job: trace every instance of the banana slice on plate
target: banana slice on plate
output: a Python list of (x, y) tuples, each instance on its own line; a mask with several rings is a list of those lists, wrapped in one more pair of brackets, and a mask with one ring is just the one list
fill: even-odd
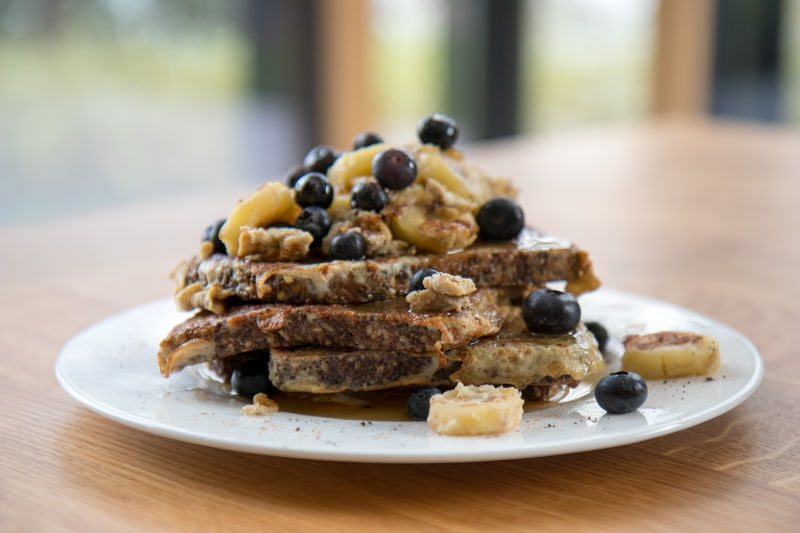
[(522, 418), (524, 402), (518, 389), (511, 387), (497, 387), (490, 385), (466, 386), (459, 382), (456, 388), (431, 397), (429, 414), (427, 420), (428, 427), (441, 435), (463, 436), (490, 435), (508, 432), (517, 428)]
[(709, 374), (717, 370), (720, 364), (720, 352), (717, 340), (709, 336), (689, 332), (675, 331), (663, 331), (644, 335), (630, 335), (624, 341), (625, 352), (622, 359), (622, 369), (636, 373), (647, 379), (662, 379)]

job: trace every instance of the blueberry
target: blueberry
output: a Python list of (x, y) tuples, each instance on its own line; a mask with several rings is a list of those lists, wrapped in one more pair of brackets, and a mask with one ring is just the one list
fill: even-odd
[(593, 334), (597, 341), (600, 352), (604, 352), (608, 341), (608, 333), (606, 329), (603, 325), (598, 322), (586, 322), (585, 325), (589, 331)]
[(302, 209), (295, 223), (295, 227), (311, 234), (314, 238), (314, 244), (318, 244), (327, 234), (331, 226), (331, 219), (327, 212), (324, 208), (317, 206), (310, 206)]
[(331, 240), (330, 245), (330, 251), (331, 255), (334, 259), (349, 260), (360, 260), (365, 258), (365, 249), (366, 247), (364, 239), (360, 232), (348, 231), (334, 236)]
[(415, 180), (417, 173), (417, 167), (415, 162), (411, 156), (403, 150), (391, 148), (382, 151), (375, 155), (372, 160), (372, 173), (378, 183), (385, 188), (395, 190), (400, 190), (406, 188)]
[(296, 164), (286, 171), (285, 182), (288, 187), (293, 188), (298, 180), (307, 173), (303, 165), (301, 164)]
[(645, 380), (637, 373), (621, 371), (609, 374), (598, 381), (595, 387), (594, 395), (598, 404), (609, 413), (618, 414), (633, 412), (643, 405), (648, 395), (648, 389)]
[(456, 122), (451, 118), (442, 114), (435, 113), (420, 120), (417, 126), (417, 133), (420, 141), (425, 144), (431, 144), (438, 145), (442, 150), (446, 150), (454, 144), (458, 136), (458, 130)]
[(362, 182), (355, 185), (352, 190), (351, 199), (351, 208), (369, 211), (379, 212), (388, 204), (389, 200), (388, 196), (384, 189), (377, 183), (373, 182)]
[(355, 136), (353, 140), (353, 149), (357, 150), (364, 147), (373, 145), (383, 143), (384, 141), (382, 137), (372, 132), (362, 132)]
[(271, 223), (266, 227), (269, 228), (291, 228), (295, 227), (292, 224), (280, 221), (275, 222)]
[(329, 146), (321, 145), (313, 148), (308, 152), (303, 161), (303, 166), (307, 172), (315, 172), (326, 173), (329, 168), (340, 155), (339, 151)]
[(333, 201), (334, 193), (333, 188), (326, 178), (325, 175), (317, 172), (312, 172), (306, 174), (299, 179), (294, 186), (295, 192), (295, 200), (299, 205), (304, 207), (313, 206), (319, 206), (325, 208), (329, 207)]
[(524, 214), (520, 206), (514, 201), (508, 198), (500, 197), (489, 200), (483, 204), (479, 210), (476, 218), (480, 231), (480, 236), (484, 239), (492, 241), (505, 241), (515, 238), (525, 225)]
[(530, 293), (525, 300), (522, 307), (523, 318), (530, 331), (534, 333), (551, 334), (565, 334), (575, 329), (580, 321), (581, 309), (576, 299), (571, 293), (558, 291), (550, 289), (537, 289)]
[(417, 291), (425, 289), (423, 282), (424, 279), (434, 274), (438, 273), (438, 271), (434, 269), (430, 268), (424, 268), (414, 273), (410, 279), (409, 284), (409, 292)]
[(225, 245), (219, 238), (219, 231), (226, 221), (226, 219), (221, 219), (210, 225), (206, 228), (203, 234), (202, 241), (208, 241), (212, 243), (214, 253), (226, 254), (227, 252)]
[(232, 372), (230, 380), (232, 389), (236, 394), (247, 397), (251, 397), (260, 392), (267, 393), (271, 392), (275, 390), (269, 378), (269, 359), (252, 359), (244, 362)]
[(437, 394), (441, 394), (441, 391), (437, 387), (427, 386), (414, 390), (409, 396), (407, 402), (407, 413), (410, 418), (416, 420), (426, 420), (428, 416), (430, 408), (430, 401), (431, 397)]

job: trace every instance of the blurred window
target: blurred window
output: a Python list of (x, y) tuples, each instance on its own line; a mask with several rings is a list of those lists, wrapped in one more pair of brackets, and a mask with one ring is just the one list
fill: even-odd
[(783, 0), (726, 0), (715, 3), (716, 29), (714, 38), (710, 112), (716, 116), (772, 121), (782, 121), (786, 119), (785, 74), (787, 45), (782, 38), (784, 32), (791, 34), (790, 17), (785, 17), (787, 2)]
[[(589, 0), (438, 0), (434, 1), (372, 0), (372, 34), (371, 81), (376, 92), (378, 122), (385, 131), (408, 131), (410, 121), (432, 111), (452, 112), (465, 126), (467, 138), (475, 139), (495, 136), (491, 126), (491, 114), (505, 106), (516, 115), (513, 126), (499, 127), (500, 134), (522, 133), (560, 128), (580, 124), (638, 119), (646, 116), (650, 105), (651, 78), (658, 0), (611, 0), (600, 2)], [(494, 56), (486, 57), (486, 49), (511, 32), (519, 49), (514, 53), (501, 45)], [(514, 16), (496, 25), (492, 18), (492, 11), (514, 10)], [(504, 95), (502, 85), (517, 84)], [(491, 79), (491, 75), (505, 76), (509, 79)], [(497, 63), (515, 63), (497, 69)], [(519, 101), (507, 102), (508, 97)]]
[(524, 131), (546, 130), (581, 124), (641, 119), (648, 113), (650, 105), (652, 64), (653, 60), (658, 2), (654, 0), (535, 0), (526, 2), (525, 30), (523, 45), (523, 89)]
[(415, 118), (448, 108), (446, 91), (449, 74), (448, 60), (449, 16), (450, 5), (447, 0), (370, 0), (370, 37), (371, 43), (369, 59), (370, 84), (374, 93), (374, 111), (378, 124), (375, 128), (383, 132), (386, 139), (407, 140), (414, 135)]
[(246, 114), (241, 106), (247, 75), (247, 47), (240, 31), (238, 3), (207, 1), (87, 0), (3, 0), (0, 7), (0, 222), (48, 216), (170, 192), (193, 192), (252, 171), (240, 153)]
[[(159, 195), (211, 190), (233, 180), (254, 182), (277, 179), (315, 143), (326, 141), (330, 123), (352, 122), (342, 129), (371, 128), (397, 143), (412, 140), (417, 119), (434, 111), (450, 113), (461, 123), (464, 141), (647, 118), (651, 108), (661, 1), (655, 0), (230, 0), (0, 0), (0, 223), (69, 212)], [(716, 46), (711, 69), (710, 98), (697, 109), (720, 116), (800, 122), (800, 0), (721, 0), (714, 2), (717, 27), (703, 23)], [(369, 68), (332, 69), (330, 59), (343, 57), (363, 66), (362, 53)], [(344, 44), (353, 54), (331, 52), (330, 43)], [(349, 109), (335, 106), (350, 94)], [(343, 149), (350, 138), (335, 141)]]
[(784, 61), (783, 66), (786, 74), (784, 79), (785, 87), (786, 116), (789, 121), (796, 125), (800, 125), (800, 0), (787, 0), (782, 37), (782, 45), (785, 49)]

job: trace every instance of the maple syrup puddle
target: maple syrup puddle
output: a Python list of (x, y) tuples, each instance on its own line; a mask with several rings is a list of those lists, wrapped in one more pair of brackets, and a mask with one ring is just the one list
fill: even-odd
[[(278, 403), (280, 411), (300, 415), (354, 420), (396, 422), (413, 420), (407, 415), (407, 399), (410, 391), (397, 390), (371, 393), (345, 393), (328, 396), (299, 396), (278, 392), (268, 395)], [(580, 385), (574, 389), (564, 388), (557, 396), (548, 401), (524, 401), (524, 412), (541, 410), (566, 401), (571, 401), (584, 395), (583, 387)]]
[[(269, 397), (278, 403), (281, 412), (299, 415), (364, 421), (385, 422), (413, 421), (407, 414), (407, 400), (411, 389), (393, 389), (395, 390), (368, 392), (350, 392), (323, 395), (303, 394), (294, 394), (277, 391), (269, 393)], [(570, 402), (585, 396), (592, 391), (593, 383), (599, 377), (595, 375), (588, 377), (575, 388), (564, 387), (556, 396), (547, 401), (524, 401), (524, 412), (538, 411), (560, 403)], [(201, 379), (196, 392), (202, 392), (215, 397), (226, 397), (241, 400), (243, 406), (249, 403), (246, 398), (232, 393), (229, 384), (221, 382), (215, 375), (200, 370)]]

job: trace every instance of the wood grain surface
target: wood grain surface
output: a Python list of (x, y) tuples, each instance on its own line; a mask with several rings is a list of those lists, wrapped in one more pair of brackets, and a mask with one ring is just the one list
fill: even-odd
[(200, 233), (208, 222), (226, 214), (233, 202), (248, 190), (224, 190), (216, 197), (184, 196), (0, 229), (0, 299), (0, 370), (3, 386), (0, 452), (0, 531), (374, 531), (378, 530), (697, 531), (792, 531), (800, 520), (800, 358), (797, 331), (800, 326), (800, 132), (737, 124), (677, 122), (580, 131), (548, 137), (504, 141), (472, 147), (466, 157), (494, 173), (509, 176), (520, 185), (527, 218), (544, 229), (569, 238), (590, 251), (604, 285), (669, 301), (723, 321), (749, 337), (760, 350), (767, 368), (763, 384), (746, 403), (707, 423), (650, 441), (599, 451), (525, 460), (467, 464), (423, 465), (351, 464), (277, 458), (224, 451), (170, 440), (131, 429), (96, 415), (72, 400), (56, 383), (52, 367), (62, 345), (77, 332), (112, 314), (172, 293), (167, 275), (177, 262), (195, 250)]

